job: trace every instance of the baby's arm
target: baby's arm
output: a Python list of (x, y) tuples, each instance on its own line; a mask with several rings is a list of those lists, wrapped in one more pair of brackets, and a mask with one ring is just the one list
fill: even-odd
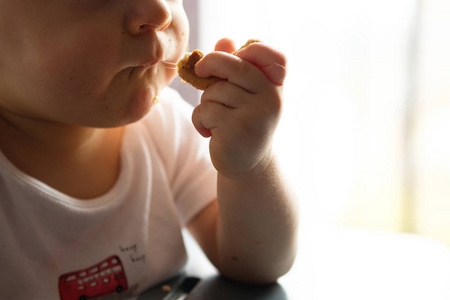
[(233, 279), (251, 283), (265, 283), (272, 282), (289, 270), (295, 258), (298, 217), (295, 200), (280, 173), (279, 168), (272, 152), (272, 138), (281, 113), (282, 101), (282, 85), (284, 80), (286, 61), (284, 55), (262, 43), (255, 43), (238, 52), (236, 56), (229, 54), (235, 49), (229, 40), (221, 40), (216, 46), (216, 50), (222, 50), (208, 55), (196, 65), (196, 74), (203, 77), (214, 75), (229, 80), (216, 83), (204, 92), (201, 103), (194, 111), (193, 123), (202, 136), (211, 136), (210, 151), (213, 163), (218, 172), (218, 199), (205, 209), (187, 226), (209, 258), (222, 274)]

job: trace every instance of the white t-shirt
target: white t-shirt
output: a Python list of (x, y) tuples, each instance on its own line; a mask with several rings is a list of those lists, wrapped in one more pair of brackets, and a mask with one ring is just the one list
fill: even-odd
[(205, 141), (194, 129), (190, 120), (192, 109), (174, 90), (166, 89), (159, 97), (160, 101), (144, 119), (126, 127), (121, 156), (121, 173), (114, 187), (105, 195), (89, 201), (72, 198), (25, 174), (12, 165), (0, 151), (0, 299), (78, 299), (82, 294), (87, 297), (119, 294), (125, 297), (137, 294), (178, 272), (186, 262), (186, 253), (181, 233), (182, 227), (216, 197), (216, 172), (212, 166)]

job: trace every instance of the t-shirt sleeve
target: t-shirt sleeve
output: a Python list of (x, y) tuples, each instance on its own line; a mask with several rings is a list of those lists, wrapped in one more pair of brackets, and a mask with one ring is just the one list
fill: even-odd
[[(165, 89), (159, 97), (159, 103), (153, 108), (149, 118), (153, 118), (153, 125), (152, 134), (157, 138), (159, 150), (165, 166), (168, 178), (180, 220), (184, 226), (214, 199), (216, 198), (217, 190), (217, 172), (211, 163), (208, 144), (209, 140), (202, 137), (195, 129), (191, 121), (193, 107), (181, 98), (179, 94), (173, 90)], [(154, 124), (158, 124), (156, 129)]]

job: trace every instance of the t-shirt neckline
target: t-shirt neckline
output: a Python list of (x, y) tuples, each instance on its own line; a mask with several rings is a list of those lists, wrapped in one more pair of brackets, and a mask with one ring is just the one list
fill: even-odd
[(13, 178), (14, 180), (26, 185), (31, 189), (35, 190), (40, 194), (49, 199), (62, 204), (82, 208), (90, 208), (110, 205), (122, 199), (128, 188), (130, 181), (130, 164), (131, 166), (130, 158), (126, 150), (129, 140), (133, 138), (133, 130), (129, 130), (135, 125), (131, 124), (125, 127), (122, 142), (120, 158), (121, 159), (119, 176), (113, 186), (104, 194), (90, 199), (80, 199), (66, 194), (27, 174), (15, 166), (4, 154), (0, 149), (0, 165), (4, 166), (0, 172)]

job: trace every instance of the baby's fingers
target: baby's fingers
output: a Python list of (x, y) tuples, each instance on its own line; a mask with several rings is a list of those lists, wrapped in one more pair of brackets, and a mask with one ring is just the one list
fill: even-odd
[(246, 47), (236, 53), (237, 56), (246, 61), (251, 63), (259, 68), (272, 83), (279, 86), (283, 85), (286, 74), (286, 70), (287, 60), (284, 54), (272, 48), (265, 44), (261, 43), (253, 43)]
[(220, 126), (225, 116), (229, 116), (229, 109), (222, 104), (217, 102), (211, 101), (204, 101), (194, 109), (192, 116), (192, 121), (194, 126), (199, 133), (204, 137), (211, 137), (213, 130)]
[(195, 72), (198, 77), (205, 77), (214, 76), (226, 79), (231, 83), (236, 85), (251, 93), (256, 94), (266, 88), (268, 79), (266, 77), (263, 72), (251, 63), (242, 59), (237, 56), (224, 52), (216, 51), (207, 55), (195, 65)]
[(226, 38), (222, 38), (216, 43), (214, 51), (220, 51), (229, 53), (233, 53), (236, 49), (233, 40)]

